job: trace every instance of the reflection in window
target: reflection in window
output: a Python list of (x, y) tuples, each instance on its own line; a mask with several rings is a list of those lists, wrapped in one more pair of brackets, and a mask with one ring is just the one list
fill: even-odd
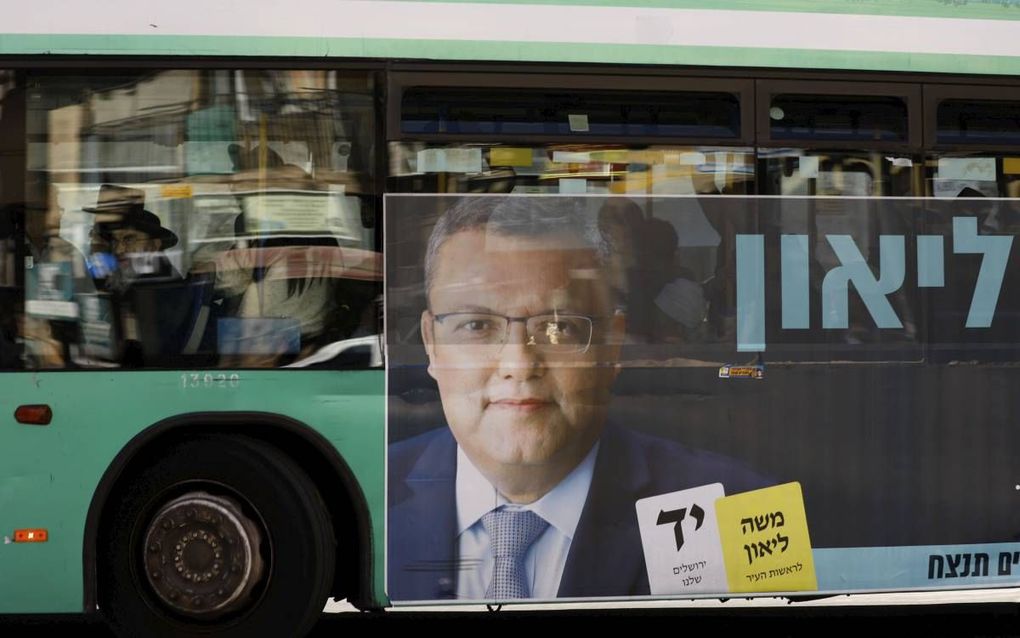
[[(675, 352), (662, 350), (661, 344), (674, 344), (693, 357), (692, 348), (732, 343), (735, 313), (732, 269), (735, 231), (747, 220), (721, 197), (692, 198), (682, 196), (751, 194), (754, 190), (754, 154), (747, 148), (650, 146), (643, 147), (585, 144), (434, 144), (407, 142), (390, 144), (390, 191), (448, 193), (578, 194), (607, 196), (598, 211), (600, 229), (614, 247), (613, 288), (627, 315), (627, 337), (631, 357), (675, 356)], [(396, 250), (391, 256), (391, 286), (415, 286), (418, 265)], [(401, 334), (415, 332), (416, 320), (396, 328)], [(422, 199), (422, 206), (429, 206), (432, 200)]]
[[(780, 148), (758, 150), (762, 194), (784, 196), (762, 202), (759, 211), (760, 229), (772, 236), (800, 235), (808, 238), (810, 296), (820, 300), (825, 274), (842, 264), (827, 237), (832, 236), (850, 236), (865, 259), (878, 255), (881, 235), (905, 235), (912, 229), (914, 221), (907, 201), (903, 205), (883, 203), (883, 198), (900, 198), (912, 196), (919, 188), (922, 161), (914, 156), (873, 151), (832, 151)], [(921, 320), (915, 288), (903, 287), (889, 296), (890, 302), (905, 326), (901, 331), (879, 331), (857, 294), (850, 296), (850, 326), (846, 331), (824, 330), (777, 332), (771, 340), (787, 339), (786, 344), (772, 348), (773, 356), (795, 358), (829, 357), (832, 351), (838, 351), (841, 357), (888, 357), (914, 359), (919, 357), (916, 343), (923, 336), (919, 330)], [(781, 278), (781, 265), (770, 261), (768, 277)], [(815, 327), (821, 324), (817, 305), (811, 319)]]
[(450, 144), (403, 142), (390, 144), (390, 164), (389, 191), (419, 192), (549, 194), (687, 195), (696, 194), (751, 194), (754, 188), (754, 154), (747, 148), (653, 146), (639, 147), (587, 144), (550, 144), (539, 146), (524, 144)]
[[(981, 256), (947, 250), (943, 269), (946, 285), (930, 290), (928, 306), (931, 325), (929, 338), (932, 343), (931, 359), (937, 361), (1013, 361), (1017, 360), (1020, 331), (1020, 297), (1015, 245), (1008, 253), (1009, 260), (997, 292), (995, 312), (990, 326), (978, 329), (966, 327), (979, 276), (983, 268), (991, 272)], [(950, 236), (954, 234), (954, 218), (975, 218), (976, 231), (983, 236), (1015, 236), (1020, 233), (1020, 159), (1003, 154), (946, 152), (930, 155), (926, 162), (927, 194), (939, 200), (929, 208), (925, 230)]]
[(926, 177), (927, 195), (939, 198), (1007, 197), (1014, 198), (1020, 196), (1020, 158), (991, 153), (970, 153), (946, 152), (929, 156), (926, 162)]
[(913, 155), (873, 151), (820, 151), (791, 148), (758, 149), (761, 179), (761, 193), (769, 195), (855, 197), (902, 197), (916, 194), (920, 163)]
[(35, 367), (271, 367), (285, 365), (330, 367), (339, 359), (323, 359), (322, 350), (376, 333), (381, 274), (375, 234), (373, 79), (368, 74), (331, 71), (156, 71), (133, 76), (41, 76), (33, 78), (27, 110), (28, 165), (26, 230), (34, 267), (26, 272), (26, 317), (24, 333), (28, 362)]

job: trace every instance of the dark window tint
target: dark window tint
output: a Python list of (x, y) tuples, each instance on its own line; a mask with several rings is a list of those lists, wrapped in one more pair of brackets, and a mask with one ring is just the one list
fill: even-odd
[(906, 141), (908, 136), (907, 107), (904, 101), (897, 97), (850, 96), (835, 95), (830, 96), (787, 94), (774, 96), (769, 112), (771, 139), (776, 140), (876, 141)]
[(937, 142), (945, 144), (1020, 144), (1020, 102), (991, 100), (978, 101), (953, 99), (942, 101), (937, 109)]
[(740, 107), (738, 97), (728, 93), (684, 92), (594, 92), (504, 89), (488, 90), (461, 88), (412, 88), (405, 91), (402, 103), (402, 133), (409, 134), (561, 135), (594, 136), (653, 136), (679, 138), (708, 138), (731, 139), (740, 137)]

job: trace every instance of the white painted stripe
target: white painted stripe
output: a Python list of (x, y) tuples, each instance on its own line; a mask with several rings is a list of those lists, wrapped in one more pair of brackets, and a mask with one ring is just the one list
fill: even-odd
[(600, 44), (627, 44), (699, 46), (1020, 56), (1020, 21), (751, 11), (416, 2), (352, 0), (304, 0), (299, 3), (284, 3), (277, 0), (102, 0), (98, 2), (68, 2), (64, 0), (33, 0), (19, 10), (4, 11), (3, 34), (172, 35), (211, 35), (452, 40)]

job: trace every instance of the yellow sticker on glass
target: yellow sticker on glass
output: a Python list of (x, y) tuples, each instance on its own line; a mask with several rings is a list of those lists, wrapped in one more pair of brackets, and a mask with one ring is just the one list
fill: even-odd
[(818, 590), (807, 521), (800, 484), (793, 482), (785, 484), (721, 498), (716, 501), (716, 511), (729, 589), (733, 592), (780, 592)]
[(533, 165), (532, 148), (500, 147), (491, 147), (489, 153), (489, 164), (494, 167), (505, 166), (512, 166), (529, 167)]
[(1007, 157), (1003, 159), (1003, 174), (1012, 175), (1020, 174), (1020, 158), (1015, 158)]
[(192, 185), (187, 183), (176, 183), (174, 184), (165, 184), (161, 186), (160, 191), (161, 196), (166, 199), (177, 198), (191, 198), (193, 195)]

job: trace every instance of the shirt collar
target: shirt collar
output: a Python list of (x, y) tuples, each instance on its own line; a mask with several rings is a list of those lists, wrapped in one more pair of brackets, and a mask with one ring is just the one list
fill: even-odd
[[(595, 461), (600, 444), (596, 442), (584, 459), (559, 484), (537, 501), (524, 506), (508, 505), (513, 508), (532, 510), (569, 539), (573, 538), (592, 480)], [(456, 494), (458, 525), (458, 536), (479, 522), (482, 516), (493, 509), (508, 504), (508, 500), (497, 491), (458, 446), (457, 451)]]

